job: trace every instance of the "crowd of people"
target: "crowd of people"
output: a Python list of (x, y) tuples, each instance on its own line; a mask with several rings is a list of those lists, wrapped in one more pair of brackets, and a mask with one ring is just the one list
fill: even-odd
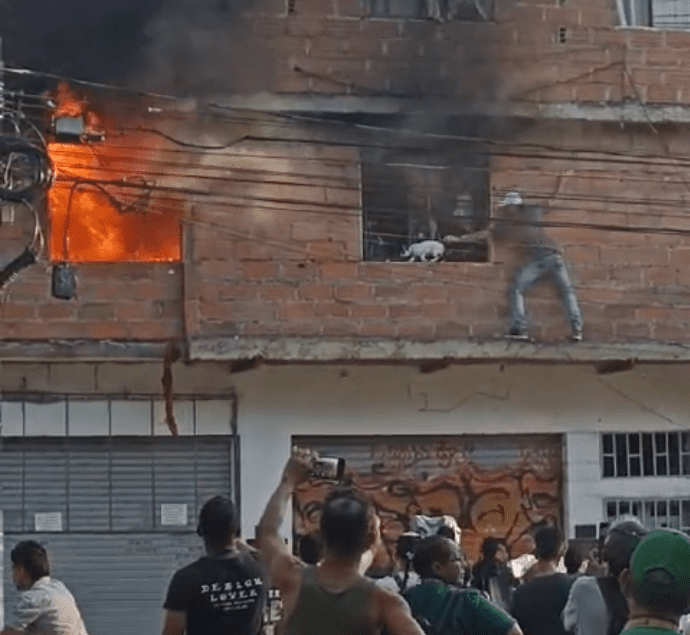
[[(293, 555), (279, 533), (294, 489), (310, 479), (314, 453), (296, 448), (285, 467), (279, 484), (268, 503), (257, 529), (256, 550), (240, 538), (236, 509), (230, 500), (218, 495), (202, 506), (197, 532), (204, 542), (206, 555), (174, 573), (165, 597), (162, 635), (261, 635), (269, 589), (279, 589), (283, 612), (275, 628), (276, 635), (506, 635), (665, 635), (682, 632), (690, 604), (690, 538), (679, 530), (659, 529), (650, 532), (635, 519), (622, 519), (611, 527), (596, 559), (587, 561), (567, 546), (558, 527), (546, 524), (535, 529), (532, 555), (512, 560), (505, 542), (492, 536), (483, 541), (480, 560), (469, 568), (462, 551), (458, 531), (444, 527), (424, 537), (406, 532), (398, 541), (393, 569), (384, 575), (372, 574), (373, 551), (380, 543), (380, 523), (369, 500), (351, 488), (335, 485), (321, 507), (319, 536), (311, 536), (298, 544), (298, 555)], [(61, 582), (51, 577), (46, 549), (34, 541), (21, 541), (10, 551), (13, 579), (20, 592), (20, 601), (0, 635), (88, 635), (74, 597)]]

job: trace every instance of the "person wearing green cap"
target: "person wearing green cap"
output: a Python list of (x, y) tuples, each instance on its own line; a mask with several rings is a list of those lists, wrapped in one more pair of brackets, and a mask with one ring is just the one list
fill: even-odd
[(650, 532), (639, 544), (633, 554), (629, 568), (621, 572), (620, 581), (629, 605), (629, 618), (622, 635), (664, 635), (678, 632), (679, 619), (686, 612), (690, 602), (690, 538), (679, 530), (661, 529)]

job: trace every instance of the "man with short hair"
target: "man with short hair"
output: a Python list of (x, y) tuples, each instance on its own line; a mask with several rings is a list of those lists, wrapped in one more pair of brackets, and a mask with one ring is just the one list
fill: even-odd
[(384, 627), (389, 635), (424, 635), (412, 616), (405, 601), (397, 594), (379, 587), (360, 573), (360, 559), (376, 538), (377, 526), (372, 506), (368, 500), (350, 489), (336, 488), (328, 495), (321, 508), (320, 529), (325, 545), (323, 557), (316, 566), (308, 566), (289, 552), (279, 533), (290, 497), (297, 486), (309, 479), (315, 456), (308, 450), (295, 449), (284, 469), (280, 484), (268, 502), (258, 527), (259, 548), (273, 583), (279, 588), (283, 602), (282, 634), (287, 635), (375, 635)]
[(170, 583), (164, 605), (166, 612), (162, 635), (258, 635), (261, 629), (266, 593), (263, 569), (258, 559), (258, 553), (238, 538), (238, 521), (234, 505), (227, 497), (217, 496), (207, 501), (200, 511), (197, 532), (204, 540), (206, 555), (175, 573)]
[(621, 635), (669, 635), (677, 633), (680, 619), (690, 604), (690, 538), (680, 531), (668, 529), (653, 530), (641, 541), (633, 553), (629, 568), (625, 569), (620, 576), (620, 583), (629, 605), (629, 618)]
[(618, 577), (624, 569), (629, 567), (632, 554), (642, 538), (649, 532), (637, 519), (622, 519), (611, 526), (603, 545), (602, 558), (607, 565), (607, 575), (600, 577), (582, 576), (574, 581), (562, 616), (565, 629), (579, 635), (618, 635), (623, 629), (628, 617), (628, 607), (619, 584)]
[(517, 588), (513, 595), (512, 612), (526, 635), (566, 635), (561, 619), (561, 613), (566, 603), (572, 581), (569, 576), (558, 571), (559, 560), (564, 551), (564, 542), (558, 528), (553, 526), (541, 526), (534, 533), (536, 563), (524, 575), (525, 583)]
[(436, 535), (422, 539), (418, 544), (413, 559), (414, 568), (421, 577), (423, 582), (404, 593), (414, 616), (422, 618), (430, 625), (430, 631), (442, 635), (451, 635), (476, 633), (478, 635), (523, 635), (521, 630), (514, 619), (504, 611), (490, 602), (477, 589), (465, 589), (457, 586), (463, 575), (462, 564), (463, 558), (457, 543), (445, 537)]
[(44, 547), (36, 541), (21, 541), (11, 550), (12, 574), (14, 583), (21, 593), (20, 599), (8, 626), (0, 632), (0, 635), (18, 635), (24, 633), (34, 635), (88, 635), (74, 598), (62, 582), (50, 577), (50, 568), (47, 553)]

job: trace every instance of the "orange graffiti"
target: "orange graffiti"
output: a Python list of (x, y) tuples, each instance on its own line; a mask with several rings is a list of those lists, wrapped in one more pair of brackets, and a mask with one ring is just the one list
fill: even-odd
[[(454, 516), (462, 530), (462, 546), (469, 560), (476, 561), (483, 538), (494, 536), (505, 539), (514, 558), (524, 553), (526, 541), (522, 539), (535, 525), (545, 522), (562, 525), (561, 475), (562, 471), (560, 437), (553, 435), (518, 435), (498, 438), (485, 435), (406, 440), (372, 441), (349, 441), (342, 451), (353, 456), (348, 462), (348, 476), (355, 487), (371, 499), (381, 520), (381, 530), (391, 563), (397, 537), (409, 528), (409, 520), (416, 514)], [(307, 483), (297, 490), (294, 501), (294, 530), (296, 537), (318, 528), (320, 506), (330, 488), (329, 483)], [(311, 440), (303, 445), (323, 453), (338, 452), (332, 442)]]

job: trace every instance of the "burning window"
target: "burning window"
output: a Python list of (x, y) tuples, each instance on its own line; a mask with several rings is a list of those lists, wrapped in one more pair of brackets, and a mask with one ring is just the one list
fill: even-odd
[(364, 260), (391, 261), (401, 260), (403, 251), (411, 244), (427, 240), (440, 241), (444, 247), (443, 259), (450, 261), (467, 261), (484, 262), (488, 260), (488, 241), (486, 232), (489, 215), (489, 192), (488, 171), (486, 166), (468, 166), (436, 153), (422, 151), (395, 152), (383, 158), (370, 155), (363, 157), (362, 173), (363, 226)]
[(54, 139), (48, 143), (48, 152), (55, 169), (56, 178), (48, 193), (47, 204), (50, 234), (48, 245), (51, 261), (98, 262), (135, 261), (139, 262), (176, 261), (181, 260), (181, 239), (180, 220), (183, 207), (183, 200), (170, 194), (170, 188), (161, 187), (160, 179), (171, 176), (161, 172), (162, 139), (155, 135), (138, 134), (134, 137), (121, 134), (103, 117), (96, 115), (65, 86), (61, 85), (58, 90), (53, 120)]

